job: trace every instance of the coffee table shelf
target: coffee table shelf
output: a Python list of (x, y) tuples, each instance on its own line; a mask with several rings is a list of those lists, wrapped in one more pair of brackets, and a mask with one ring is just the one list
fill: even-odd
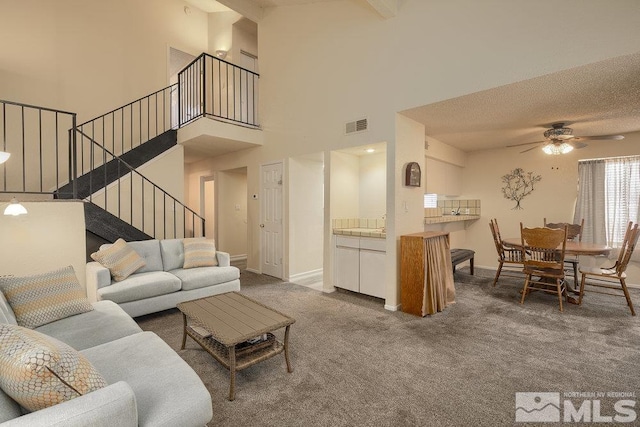
[[(237, 292), (229, 292), (222, 294), (180, 303), (176, 306), (182, 312), (184, 324), (181, 350), (185, 348), (186, 336), (190, 337), (224, 367), (230, 371), (230, 383), (229, 400), (235, 400), (235, 373), (284, 352), (288, 373), (292, 372), (288, 349), (290, 327), (296, 320)], [(285, 327), (284, 342), (278, 341), (272, 332)], [(266, 335), (266, 339), (252, 344), (245, 343), (251, 338)]]

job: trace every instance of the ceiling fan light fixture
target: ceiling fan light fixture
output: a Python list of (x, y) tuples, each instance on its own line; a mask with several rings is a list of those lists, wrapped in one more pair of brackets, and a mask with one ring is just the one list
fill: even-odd
[(561, 127), (555, 127), (544, 132), (544, 137), (548, 139), (555, 140), (565, 140), (573, 138), (573, 131), (571, 128)]
[(543, 152), (549, 155), (555, 155), (566, 154), (572, 151), (574, 148), (573, 146), (565, 142), (552, 142), (542, 147)]

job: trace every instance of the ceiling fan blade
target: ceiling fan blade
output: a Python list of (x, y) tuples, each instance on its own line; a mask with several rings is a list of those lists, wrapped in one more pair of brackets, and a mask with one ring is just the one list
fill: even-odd
[(535, 149), (539, 147), (535, 146), (533, 147), (532, 147), (523, 151), (519, 152), (521, 153), (525, 153), (527, 152)]
[(535, 144), (539, 144), (547, 141), (537, 141), (535, 142), (530, 142), (517, 144), (509, 145), (506, 146), (507, 148), (523, 146), (528, 145)]
[(578, 149), (585, 148), (588, 144), (581, 142), (577, 142), (574, 140), (575, 141), (568, 142), (566, 142), (575, 148), (573, 149)]
[(624, 135), (603, 135), (599, 136), (592, 136), (576, 137), (572, 139), (578, 141), (595, 140), (620, 140), (624, 139)]

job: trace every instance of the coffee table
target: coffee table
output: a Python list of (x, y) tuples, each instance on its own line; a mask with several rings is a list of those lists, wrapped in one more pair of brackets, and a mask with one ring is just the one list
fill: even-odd
[[(288, 352), (290, 327), (296, 320), (290, 317), (237, 292), (226, 293), (177, 304), (177, 308), (182, 312), (184, 322), (183, 337), (181, 349), (185, 348), (187, 334), (226, 368), (230, 370), (230, 383), (229, 400), (235, 400), (235, 373), (284, 352), (288, 373), (293, 372)], [(279, 342), (272, 333), (285, 326), (284, 343)], [(263, 337), (260, 341), (253, 343), (247, 341), (257, 337)]]

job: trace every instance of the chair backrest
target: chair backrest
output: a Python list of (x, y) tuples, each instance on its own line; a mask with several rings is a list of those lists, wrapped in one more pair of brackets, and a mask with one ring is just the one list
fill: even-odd
[(549, 274), (564, 275), (564, 264), (567, 230), (566, 226), (562, 229), (554, 229), (546, 227), (530, 228), (525, 228), (521, 222), (522, 257), (524, 262), (525, 270), (535, 270), (548, 272)]
[(621, 248), (618, 260), (616, 263), (616, 271), (618, 275), (621, 275), (626, 269), (636, 245), (640, 235), (640, 231), (638, 228), (638, 224), (633, 225), (631, 221), (627, 228), (624, 239), (623, 244)]
[(576, 240), (581, 243), (582, 238), (582, 234), (584, 227), (584, 218), (582, 219), (580, 224), (574, 224), (562, 222), (556, 223), (547, 223), (547, 219), (544, 217), (544, 226), (548, 228), (557, 229), (561, 229), (567, 226), (567, 240)]
[(503, 246), (501, 241), (497, 224), (498, 223), (493, 221), (495, 220), (490, 220), (489, 226), (491, 231), (498, 255), (501, 259), (504, 259), (504, 251)]

